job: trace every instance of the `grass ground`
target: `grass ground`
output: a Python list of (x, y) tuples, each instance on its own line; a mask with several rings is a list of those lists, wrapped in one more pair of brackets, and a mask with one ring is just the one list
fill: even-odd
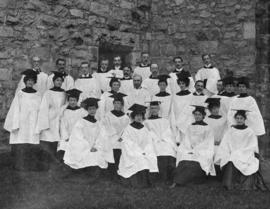
[(18, 172), (14, 171), (10, 168), (9, 157), (0, 155), (0, 209), (171, 209), (265, 209), (270, 209), (270, 193), (266, 193), (258, 191), (247, 192), (241, 191), (226, 191), (222, 189), (220, 183), (216, 180), (211, 180), (205, 184), (193, 186), (170, 189), (164, 186), (145, 189), (137, 189), (127, 188), (121, 185), (105, 179), (100, 179), (94, 182), (78, 177), (69, 179), (61, 178), (57, 172)]

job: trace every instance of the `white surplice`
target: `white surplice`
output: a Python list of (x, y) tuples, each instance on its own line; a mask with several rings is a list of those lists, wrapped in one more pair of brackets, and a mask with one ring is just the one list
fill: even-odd
[(170, 121), (171, 121), (170, 118), (172, 106), (172, 95), (170, 94), (166, 96), (161, 96), (155, 95), (152, 97), (152, 101), (159, 101), (161, 102), (159, 106), (160, 106), (159, 116), (163, 118), (168, 119)]
[(142, 66), (144, 67), (140, 66), (136, 66), (138, 67), (135, 67), (133, 75), (134, 73), (134, 75), (136, 74), (142, 76), (142, 81), (143, 81), (151, 75), (150, 66)]
[(111, 78), (110, 79), (111, 74), (107, 72), (102, 73), (100, 72), (95, 72), (97, 73), (93, 73), (93, 77), (96, 78), (99, 84), (101, 91), (104, 92), (109, 91), (110, 89), (109, 83)]
[(147, 90), (142, 87), (138, 89), (132, 88), (128, 94), (126, 98), (127, 102), (127, 106), (128, 108), (132, 106), (132, 105), (136, 103), (142, 105), (146, 106), (146, 102), (150, 102), (151, 101), (151, 97)]
[[(61, 88), (62, 88), (66, 91), (74, 88), (74, 80), (72, 76), (68, 75), (64, 77), (64, 82), (62, 84)], [(53, 73), (48, 76), (47, 85), (47, 89), (51, 89), (54, 86), (53, 81), (54, 73)]]

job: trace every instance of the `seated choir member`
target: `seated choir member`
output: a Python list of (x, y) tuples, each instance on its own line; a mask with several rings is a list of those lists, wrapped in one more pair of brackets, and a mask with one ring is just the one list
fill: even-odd
[(173, 173), (175, 168), (176, 158), (175, 160), (177, 146), (174, 138), (172, 132), (170, 125), (169, 120), (164, 118), (159, 117), (160, 101), (150, 101), (150, 116), (144, 123), (150, 132), (152, 136), (155, 150), (157, 156), (159, 173), (159, 179), (164, 183), (172, 184)]
[(132, 72), (132, 68), (129, 66), (127, 66), (123, 68), (123, 78), (120, 79), (121, 85), (120, 89), (119, 91), (125, 94), (128, 94), (131, 90), (132, 88), (133, 90), (133, 85)]
[(228, 125), (233, 125), (234, 123), (234, 113), (233, 109), (241, 109), (248, 110), (247, 114), (246, 125), (252, 129), (255, 133), (257, 136), (264, 135), (265, 131), (264, 122), (261, 114), (255, 99), (247, 94), (247, 91), (249, 87), (249, 82), (247, 78), (243, 77), (238, 80), (238, 84), (237, 84), (239, 92), (239, 95), (232, 99), (229, 109), (228, 114)]
[(206, 114), (204, 106), (196, 106), (193, 112), (195, 122), (189, 125), (184, 138), (182, 142), (178, 148), (177, 155), (177, 166), (175, 174), (173, 187), (177, 185), (185, 185), (191, 183), (202, 183), (205, 179), (207, 175), (215, 175), (214, 165), (213, 161), (214, 153), (214, 136), (212, 131), (208, 124), (203, 121)]
[(83, 92), (80, 95), (79, 102), (80, 102), (89, 97), (100, 98), (101, 94), (101, 91), (100, 86), (98, 80), (93, 76), (93, 71), (90, 67), (88, 62), (82, 62), (80, 66), (80, 76), (75, 81), (75, 88)]
[(45, 92), (40, 106), (40, 110), (38, 116), (37, 127), (37, 131), (40, 135), (40, 142), (42, 150), (42, 161), (46, 169), (48, 169), (52, 166), (60, 162), (56, 159), (57, 145), (61, 138), (60, 135), (60, 121), (61, 111), (66, 101), (66, 97), (65, 90), (61, 88), (62, 84), (64, 80), (63, 74), (59, 72), (54, 72), (53, 81), (54, 87), (50, 89)]
[(73, 89), (66, 91), (67, 98), (67, 102), (68, 102), (67, 106), (64, 106), (64, 109), (61, 115), (60, 122), (60, 132), (61, 140), (59, 141), (57, 151), (58, 149), (58, 153), (61, 157), (62, 160), (63, 156), (63, 155), (66, 149), (66, 146), (70, 137), (72, 129), (78, 120), (87, 115), (87, 113), (84, 109), (79, 107), (78, 105), (78, 101), (81, 93), (81, 91), (77, 89)]
[(188, 89), (189, 83), (190, 81), (188, 76), (183, 73), (179, 74), (176, 75), (179, 75), (177, 82), (181, 90), (173, 96), (172, 109), (170, 117), (171, 117), (171, 122), (175, 137), (176, 137), (176, 141), (178, 144), (181, 143), (187, 128), (189, 124), (191, 124), (194, 120), (192, 116), (192, 112), (193, 108), (191, 106), (193, 97), (191, 93)]
[(258, 140), (256, 135), (252, 129), (246, 126), (245, 122), (247, 118), (246, 110), (236, 110), (236, 113), (234, 114), (234, 118), (236, 122), (235, 125), (231, 126), (225, 134), (217, 151), (215, 158), (215, 163), (220, 165), (220, 166), (223, 171), (223, 176), (222, 183), (225, 188), (229, 190), (236, 188), (243, 190), (254, 190), (259, 188), (264, 189), (262, 184), (262, 180), (260, 175), (258, 175), (259, 165), (259, 160), (257, 157), (259, 151), (258, 144)]
[(215, 142), (215, 153), (227, 129), (227, 118), (221, 115), (219, 111), (220, 109), (220, 98), (207, 98), (205, 102), (208, 103), (208, 107), (207, 107), (210, 113), (210, 115), (206, 116), (205, 121), (210, 127), (212, 129), (214, 136)]
[(108, 162), (114, 163), (112, 150), (107, 142), (108, 142), (107, 133), (105, 128), (101, 121), (97, 121), (95, 117), (98, 107), (98, 99), (94, 98), (87, 98), (82, 102), (85, 109), (88, 113), (88, 115), (78, 120), (72, 130), (66, 149), (64, 156), (64, 163), (74, 169), (80, 169), (87, 168), (86, 170), (96, 175), (100, 170), (108, 167)]
[(159, 116), (166, 119), (170, 120), (171, 109), (172, 103), (172, 95), (166, 90), (168, 85), (168, 78), (171, 78), (167, 75), (160, 75), (158, 81), (159, 93), (155, 94), (152, 98), (152, 101), (159, 101), (162, 103), (158, 106), (160, 106)]
[(109, 167), (108, 167), (111, 177), (111, 178), (116, 180), (118, 177), (117, 172), (119, 164), (119, 162), (121, 154), (121, 136), (123, 132), (124, 129), (128, 126), (129, 122), (130, 121), (128, 115), (124, 113), (123, 109), (124, 105), (124, 100), (122, 95), (120, 94), (116, 94), (115, 96), (114, 94), (113, 106), (113, 110), (109, 111), (106, 115), (105, 113), (104, 121), (104, 125), (106, 129), (108, 136), (108, 142), (113, 150), (114, 159), (114, 163), (109, 163)]
[(204, 85), (203, 81), (199, 80), (198, 79), (195, 83), (195, 91), (192, 95), (193, 99), (192, 97), (192, 104), (194, 105), (203, 106), (205, 101), (207, 98), (207, 97), (204, 93)]
[[(121, 84), (119, 79), (114, 77), (112, 77), (110, 81), (109, 85), (111, 89), (110, 91), (104, 92), (101, 96), (99, 104), (99, 113), (101, 118), (103, 118), (106, 114), (112, 110), (113, 110), (113, 100), (115, 95), (122, 95), (120, 96), (124, 97), (128, 96), (120, 92), (119, 91)], [(126, 112), (126, 110), (127, 109), (123, 109), (124, 112)], [(127, 106), (125, 104), (124, 108)], [(122, 99), (126, 100), (125, 98)]]
[(9, 142), (11, 145), (11, 151), (13, 163), (13, 168), (17, 170), (34, 170), (38, 169), (37, 155), (35, 156), (36, 145), (39, 144), (39, 135), (35, 131), (38, 113), (41, 101), (41, 93), (36, 91), (33, 87), (37, 80), (37, 73), (30, 68), (22, 73), (24, 75), (23, 80), (25, 88), (19, 90), (15, 96), (12, 102), (4, 123), (4, 129), (10, 132), (10, 138)]
[(135, 187), (144, 187), (149, 186), (151, 179), (150, 173), (154, 172), (158, 172), (157, 157), (154, 148), (153, 140), (151, 135), (149, 131), (142, 123), (144, 119), (145, 115), (146, 107), (138, 104), (134, 104), (128, 109), (132, 111), (130, 115), (133, 122), (125, 128), (121, 137), (122, 141), (122, 154), (120, 160), (118, 174), (124, 178), (123, 181)]

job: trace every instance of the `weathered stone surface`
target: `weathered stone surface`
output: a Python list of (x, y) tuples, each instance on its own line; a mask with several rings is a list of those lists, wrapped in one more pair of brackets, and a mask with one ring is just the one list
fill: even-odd
[(0, 68), (0, 73), (1, 77), (0, 75), (0, 80), (7, 80), (7, 81), (11, 79), (11, 76), (12, 70), (10, 70), (6, 68)]
[(12, 37), (14, 34), (14, 32), (12, 28), (10, 27), (0, 26), (0, 37)]
[(244, 24), (244, 33), (243, 31), (244, 35), (244, 38), (247, 39), (253, 39), (257, 36), (255, 36), (256, 34), (255, 23), (253, 22), (247, 22), (245, 23)]
[(91, 6), (90, 9), (93, 13), (98, 14), (102, 16), (106, 16), (110, 13), (109, 12), (110, 9), (108, 4), (101, 4), (97, 2), (91, 2)]
[(77, 9), (70, 9), (70, 14), (75, 17), (83, 18), (83, 12), (81, 10)]

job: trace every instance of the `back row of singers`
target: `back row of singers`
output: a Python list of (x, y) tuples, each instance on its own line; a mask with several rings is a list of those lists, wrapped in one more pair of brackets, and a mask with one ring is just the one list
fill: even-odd
[[(245, 77), (238, 80), (239, 95), (235, 96), (230, 103), (227, 115), (223, 118), (219, 111), (222, 99), (226, 99), (224, 110), (228, 103), (226, 97), (218, 96), (202, 101), (209, 103), (208, 108), (209, 112), (206, 119), (207, 123), (203, 122), (205, 115), (205, 109), (200, 106), (194, 110), (191, 105), (198, 105), (194, 99), (197, 97), (188, 90), (190, 79), (186, 73), (177, 74), (177, 82), (181, 91), (171, 96), (171, 111), (168, 118), (158, 116), (161, 105), (166, 101), (151, 100), (148, 116), (148, 122), (142, 123), (147, 107), (142, 104), (132, 103), (126, 108), (131, 111), (131, 123), (129, 127), (129, 120), (123, 110), (127, 103), (124, 98), (129, 96), (114, 90), (119, 90), (121, 81), (115, 77), (110, 79), (111, 93), (108, 102), (113, 107), (108, 112), (99, 118), (95, 115), (105, 102), (96, 98), (86, 98), (82, 104), (87, 111), (87, 115), (77, 104), (82, 92), (76, 88), (66, 92), (61, 88), (64, 78), (61, 73), (55, 72), (53, 78), (54, 87), (44, 93), (43, 98), (33, 87), (37, 79), (37, 72), (27, 70), (23, 79), (26, 86), (16, 94), (5, 122), (5, 129), (11, 133), (9, 142), (13, 145), (15, 157), (19, 153), (29, 154), (29, 145), (42, 143), (46, 149), (44, 159), (51, 160), (55, 154), (57, 146), (61, 147), (61, 144), (65, 144), (63, 150), (65, 151), (64, 162), (74, 169), (96, 166), (106, 168), (108, 163), (114, 163), (120, 159), (118, 174), (125, 178), (129, 178), (143, 171), (139, 176), (145, 176), (145, 170), (152, 172), (162, 172), (164, 162), (166, 176), (170, 176), (167, 172), (177, 153), (177, 166), (182, 161), (193, 161), (198, 162), (200, 166), (196, 165), (195, 169), (200, 168), (204, 174), (216, 175), (213, 165), (214, 145), (219, 145), (225, 137), (221, 130), (228, 128), (226, 121), (235, 124), (235, 119), (239, 115), (233, 110), (241, 108), (240, 115), (249, 127), (248, 131), (252, 144), (259, 132), (264, 132), (263, 122), (255, 100), (246, 93), (249, 84)], [(240, 145), (235, 146), (227, 145), (226, 159), (221, 166), (230, 162), (245, 175), (247, 174), (230, 156), (234, 148), (239, 149), (249, 145), (249, 141), (243, 144), (239, 141)], [(157, 82), (160, 89), (160, 97), (166, 97), (171, 95), (166, 91), (168, 76), (160, 76)], [(251, 159), (251, 153), (257, 152), (257, 147), (253, 144), (252, 149), (247, 156), (240, 152), (241, 162), (246, 166), (254, 161), (259, 162)], [(181, 157), (185, 150), (179, 149), (189, 143), (189, 150), (186, 157)], [(133, 79), (134, 85), (141, 82), (141, 76), (133, 75), (139, 80)], [(170, 160), (166, 158), (159, 161), (157, 156), (171, 156)], [(238, 131), (235, 136), (229, 136), (230, 141), (239, 136)], [(252, 169), (251, 174), (257, 173), (257, 169)], [(120, 157), (119, 150), (124, 153)], [(195, 117), (199, 112), (201, 117)], [(152, 124), (152, 120), (159, 121)], [(202, 127), (207, 126), (207, 131)], [(242, 138), (248, 138), (245, 134)], [(151, 143), (156, 140), (156, 144)], [(180, 145), (178, 150), (176, 145)], [(186, 170), (181, 167), (181, 171)], [(120, 148), (118, 142), (121, 142)], [(24, 159), (20, 156), (20, 160)]]

